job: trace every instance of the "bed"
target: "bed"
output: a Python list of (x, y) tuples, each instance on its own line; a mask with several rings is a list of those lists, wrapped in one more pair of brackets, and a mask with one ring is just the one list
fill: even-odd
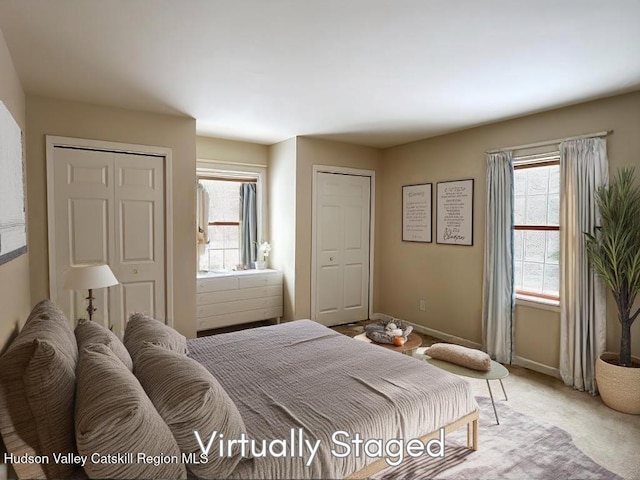
[(450, 430), (467, 425), (469, 430), (469, 447), (477, 449), (477, 405), (466, 381), (429, 365), (425, 362), (347, 337), (310, 320), (300, 320), (284, 324), (189, 340), (189, 355), (204, 366), (217, 378), (238, 408), (246, 424), (249, 436), (255, 439), (289, 438), (291, 429), (303, 429), (306, 436), (320, 441), (318, 452), (310, 466), (305, 465), (308, 456), (293, 458), (262, 457), (240, 462), (232, 474), (232, 478), (326, 478), (365, 477), (389, 465), (365, 455), (337, 458), (330, 453), (337, 446), (332, 440), (333, 431), (344, 431), (339, 440), (349, 442), (358, 431), (363, 439), (428, 439), (443, 426)]
[[(378, 450), (355, 455), (355, 441), (403, 444), (416, 438), (425, 441), (466, 425), (469, 448), (477, 449), (478, 408), (467, 381), (416, 359), (346, 337), (309, 319), (189, 340), (165, 324), (139, 313), (129, 318), (123, 341), (95, 322), (79, 321), (74, 331), (58, 307), (46, 300), (35, 306), (22, 330), (0, 358), (0, 431), (19, 478), (216, 478), (364, 478), (388, 466), (387, 460), (401, 458), (395, 448), (385, 461)], [(204, 448), (193, 436), (196, 430), (221, 433), (234, 440), (246, 434), (255, 444), (275, 442), (281, 450), (240, 456), (234, 446), (233, 456), (213, 456), (199, 465), (197, 456)]]

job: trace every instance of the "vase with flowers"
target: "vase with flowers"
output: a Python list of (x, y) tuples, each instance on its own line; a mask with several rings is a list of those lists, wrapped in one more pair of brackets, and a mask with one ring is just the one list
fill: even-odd
[(266, 268), (267, 260), (269, 256), (271, 249), (270, 244), (266, 241), (260, 243), (256, 242), (258, 247), (257, 252), (257, 259), (254, 263), (255, 269), (261, 270)]

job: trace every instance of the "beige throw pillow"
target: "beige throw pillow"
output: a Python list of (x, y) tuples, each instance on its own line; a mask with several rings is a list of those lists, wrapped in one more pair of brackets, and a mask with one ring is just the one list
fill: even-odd
[(436, 343), (425, 350), (425, 354), (432, 358), (442, 360), (476, 370), (483, 371), (487, 371), (491, 370), (491, 359), (488, 354), (479, 350), (469, 348), (458, 345), (441, 343)]
[(51, 463), (14, 463), (14, 469), (20, 478), (68, 478), (79, 468), (75, 465), (67, 465), (54, 463), (52, 453), (76, 453), (73, 415), (74, 417), (75, 372), (78, 354), (75, 339), (70, 324), (61, 310), (48, 300), (43, 300), (34, 307), (22, 330), (0, 359), (0, 430), (8, 452), (15, 455), (46, 455)]
[(125, 329), (123, 342), (130, 354), (135, 365), (137, 352), (142, 346), (144, 342), (152, 343), (183, 354), (187, 354), (187, 342), (185, 337), (172, 328), (153, 318), (140, 313), (135, 313), (130, 316)]
[(199, 478), (225, 478), (231, 473), (242, 458), (240, 448), (236, 448), (231, 457), (221, 457), (215, 448), (221, 435), (228, 440), (240, 439), (242, 434), (246, 434), (246, 429), (242, 418), (236, 406), (218, 381), (198, 362), (186, 356), (146, 342), (138, 352), (134, 371), (156, 408), (171, 430), (182, 452), (193, 455), (198, 461), (202, 452), (194, 432), (197, 430), (203, 443), (207, 444), (213, 432), (218, 432), (206, 463), (187, 463), (189, 470)]
[[(109, 347), (103, 344), (90, 344), (81, 351), (77, 375), (76, 406), (76, 436), (79, 454), (90, 456), (84, 469), (90, 478), (131, 479), (186, 479), (186, 469), (181, 460), (180, 451), (169, 429), (158, 413), (135, 377)], [(97, 452), (102, 456), (124, 454), (131, 454), (131, 457), (117, 457), (118, 461), (112, 463), (92, 458), (92, 454)], [(166, 460), (157, 465), (140, 461), (139, 454), (147, 456), (161, 456)]]
[(86, 346), (93, 343), (101, 343), (109, 346), (116, 355), (127, 367), (131, 372), (133, 369), (133, 365), (131, 357), (125, 346), (115, 334), (107, 328), (93, 321), (84, 319), (80, 319), (75, 329), (75, 335), (77, 342), (78, 349), (81, 350)]

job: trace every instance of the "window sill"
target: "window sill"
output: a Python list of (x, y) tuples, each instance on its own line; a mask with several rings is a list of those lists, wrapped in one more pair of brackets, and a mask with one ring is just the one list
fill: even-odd
[(518, 294), (516, 294), (516, 298), (515, 302), (516, 306), (523, 306), (556, 312), (559, 313), (560, 309), (559, 300), (552, 300)]

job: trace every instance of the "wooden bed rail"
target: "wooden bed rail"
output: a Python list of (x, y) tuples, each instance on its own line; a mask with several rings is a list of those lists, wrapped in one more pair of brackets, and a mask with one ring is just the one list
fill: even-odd
[[(478, 432), (479, 410), (477, 410), (443, 427), (445, 432), (445, 441), (447, 435), (465, 426), (467, 427), (467, 448), (478, 451)], [(381, 471), (389, 466), (384, 458), (381, 458), (348, 476), (347, 480), (365, 479)], [(439, 429), (420, 437), (420, 439), (423, 443), (427, 443), (430, 439), (438, 438), (440, 433)], [(406, 461), (411, 457), (407, 457), (404, 461)]]

